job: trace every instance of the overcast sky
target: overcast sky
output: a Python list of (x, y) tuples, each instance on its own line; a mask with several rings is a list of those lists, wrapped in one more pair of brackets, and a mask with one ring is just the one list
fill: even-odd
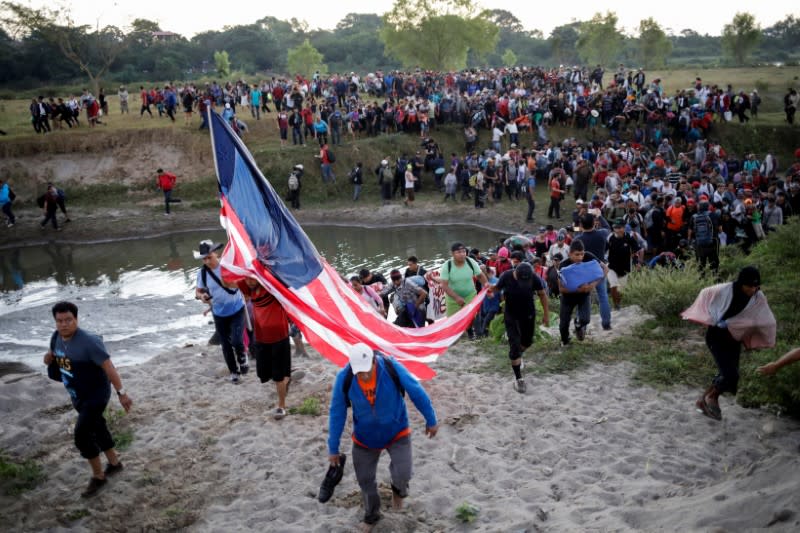
[[(203, 31), (220, 30), (225, 26), (247, 24), (266, 16), (273, 16), (284, 21), (294, 17), (308, 22), (310, 28), (332, 29), (347, 14), (353, 12), (370, 12), (381, 14), (391, 9), (393, 0), (354, 1), (350, 0), (317, 0), (273, 2), (234, 2), (230, 3), (206, 0), (198, 0), (187, 2), (166, 2), (162, 0), (134, 0), (125, 2), (114, 0), (73, 0), (68, 4), (77, 23), (103, 26), (111, 24), (125, 28), (134, 18), (144, 18), (158, 22), (162, 29), (178, 33), (188, 38)], [(616, 12), (622, 27), (627, 34), (635, 34), (639, 21), (652, 16), (665, 28), (677, 34), (683, 29), (690, 28), (702, 34), (720, 35), (723, 26), (731, 21), (737, 12), (752, 12), (763, 29), (770, 26), (790, 13), (793, 2), (754, 2), (750, 0), (727, 0), (720, 2), (689, 0), (669, 0), (665, 2), (645, 2), (641, 0), (618, 0), (614, 3), (580, 0), (556, 2), (551, 6), (544, 2), (522, 2), (518, 0), (483, 0), (480, 5), (487, 8), (508, 10), (521, 20), (527, 30), (539, 29), (547, 37), (553, 28), (577, 20), (589, 20), (595, 12), (610, 9)], [(33, 7), (52, 6), (57, 2), (42, 0), (16, 0)]]

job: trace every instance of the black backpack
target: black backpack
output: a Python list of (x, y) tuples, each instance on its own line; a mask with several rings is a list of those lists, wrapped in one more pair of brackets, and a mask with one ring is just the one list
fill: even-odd
[[(380, 357), (384, 361), (386, 369), (399, 392), (402, 398), (405, 396), (405, 390), (400, 382), (399, 376), (392, 360), (389, 358), (376, 353), (376, 357)], [(352, 384), (354, 375), (348, 362), (346, 366), (347, 372), (342, 387), (342, 392), (348, 409), (351, 405), (348, 394)]]
[(696, 242), (697, 245), (707, 245), (713, 243), (714, 235), (713, 224), (709, 215), (703, 213), (694, 214), (694, 227)]

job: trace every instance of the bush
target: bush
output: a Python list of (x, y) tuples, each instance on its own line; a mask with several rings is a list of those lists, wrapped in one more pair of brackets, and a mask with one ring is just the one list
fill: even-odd
[(480, 511), (479, 507), (467, 502), (464, 502), (456, 508), (456, 518), (463, 523), (471, 523), (475, 521)]
[(631, 303), (639, 305), (644, 311), (655, 316), (660, 323), (673, 324), (682, 323), (680, 313), (691, 305), (701, 290), (712, 283), (702, 276), (700, 272), (694, 264), (689, 263), (682, 269), (657, 267), (653, 269), (644, 269), (630, 274), (628, 283), (625, 289), (625, 299)]
[(314, 397), (306, 397), (303, 401), (301, 405), (297, 407), (290, 408), (289, 411), (292, 414), (297, 414), (309, 416), (320, 416), (320, 403), (318, 398)]

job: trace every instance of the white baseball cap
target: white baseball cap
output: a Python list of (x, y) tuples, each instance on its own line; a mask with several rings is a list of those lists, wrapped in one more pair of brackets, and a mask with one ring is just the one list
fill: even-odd
[(348, 348), (348, 355), (349, 361), (353, 374), (357, 374), (361, 372), (367, 372), (371, 370), (373, 361), (373, 351), (370, 347), (363, 343), (358, 343)]

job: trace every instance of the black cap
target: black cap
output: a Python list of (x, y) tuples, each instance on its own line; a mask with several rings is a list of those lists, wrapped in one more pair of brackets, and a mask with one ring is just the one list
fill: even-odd
[(530, 284), (533, 277), (533, 270), (532, 266), (528, 263), (522, 262), (515, 268), (516, 279), (523, 284)]
[(737, 283), (741, 285), (746, 285), (752, 287), (757, 287), (761, 285), (760, 273), (758, 269), (754, 266), (746, 266), (740, 270), (739, 275), (738, 273)]

